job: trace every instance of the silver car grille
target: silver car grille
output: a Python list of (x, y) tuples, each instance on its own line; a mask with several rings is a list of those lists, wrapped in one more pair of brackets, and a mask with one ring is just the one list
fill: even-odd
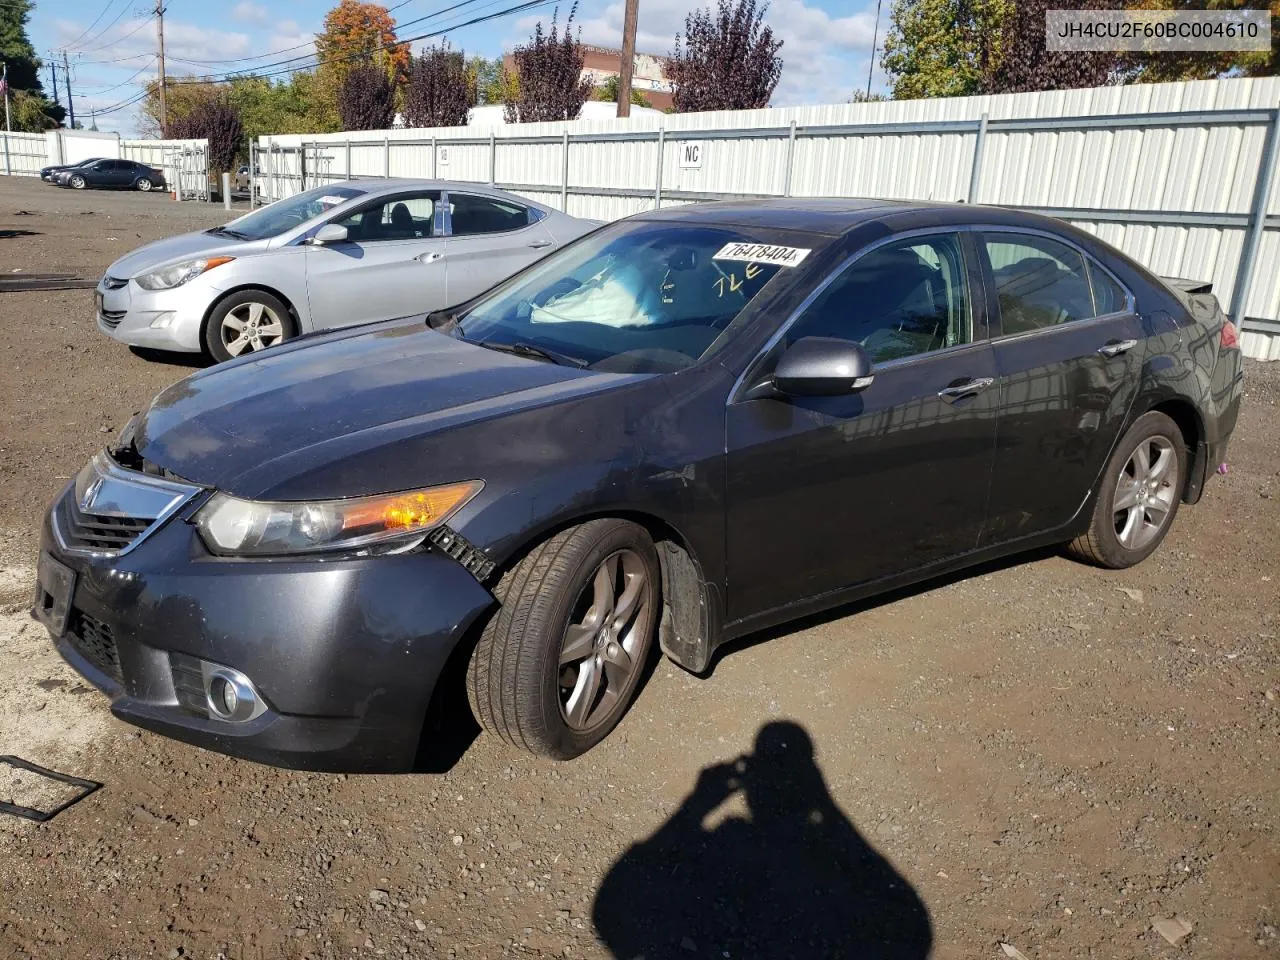
[(103, 450), (89, 462), (52, 509), (52, 528), (60, 546), (70, 554), (99, 557), (118, 556), (128, 553), (201, 489), (196, 486), (138, 472), (120, 466)]

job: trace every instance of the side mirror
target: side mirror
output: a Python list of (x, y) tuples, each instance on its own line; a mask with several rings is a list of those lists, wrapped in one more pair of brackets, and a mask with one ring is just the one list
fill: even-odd
[(849, 395), (865, 389), (874, 381), (871, 362), (861, 345), (855, 342), (836, 338), (808, 337), (799, 340), (790, 346), (779, 360), (772, 377), (772, 386), (782, 394), (799, 397), (824, 397)]
[(331, 222), (320, 227), (311, 238), (311, 244), (320, 246), (343, 242), (348, 239), (348, 228)]

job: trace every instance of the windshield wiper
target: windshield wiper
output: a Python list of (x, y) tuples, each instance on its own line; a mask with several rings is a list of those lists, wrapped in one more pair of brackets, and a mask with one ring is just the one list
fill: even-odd
[(588, 366), (588, 361), (565, 354), (553, 351), (525, 342), (518, 342), (510, 344), (484, 341), (469, 341), (488, 349), (552, 363), (584, 369)]
[(224, 226), (218, 226), (205, 230), (208, 234), (225, 236), (240, 240), (246, 240), (250, 239), (248, 235), (239, 231), (230, 229)]

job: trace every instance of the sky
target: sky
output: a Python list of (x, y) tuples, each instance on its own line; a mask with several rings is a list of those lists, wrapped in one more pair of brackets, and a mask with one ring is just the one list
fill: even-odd
[[(138, 107), (121, 105), (141, 92), (143, 84), (155, 76), (156, 24), (147, 0), (37, 0), (29, 21), (29, 34), (46, 67), (41, 76), (47, 93), (51, 92), (47, 63), (68, 54), (76, 117), (87, 127), (92, 110), (107, 111), (95, 117), (99, 129), (136, 135)], [(218, 75), (258, 67), (280, 72), (296, 64), (280, 62), (313, 53), (312, 43), (333, 0), (228, 0), (220, 5), (194, 0), (167, 0), (164, 22), (168, 74)], [(866, 86), (873, 36), (882, 41), (890, 3), (884, 2), (876, 34), (876, 0), (772, 0), (765, 19), (784, 42), (782, 79), (772, 101), (777, 106), (844, 102)], [(539, 18), (548, 27), (557, 1), (549, 0), (543, 6), (463, 27), (460, 23), (515, 7), (522, 0), (385, 0), (396, 18), (401, 39), (443, 30), (453, 48), (493, 58), (527, 39)], [(690, 9), (713, 0), (640, 0), (637, 51), (662, 55), (669, 53)], [(620, 47), (624, 5), (620, 0), (580, 0), (576, 20), (584, 43)], [(65, 106), (64, 78), (59, 68), (59, 95)], [(559, 0), (561, 19), (567, 14), (570, 0)], [(884, 89), (878, 68), (871, 89)], [(439, 39), (414, 42), (414, 52)]]

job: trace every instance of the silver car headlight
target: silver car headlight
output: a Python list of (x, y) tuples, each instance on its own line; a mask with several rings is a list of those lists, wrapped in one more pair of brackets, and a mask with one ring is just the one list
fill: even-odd
[(420, 543), (429, 531), (438, 526), (480, 492), (484, 483), (475, 480), (397, 493), (347, 499), (304, 502), (287, 501), (269, 502), (244, 500), (222, 493), (215, 494), (193, 519), (201, 537), (212, 553), (234, 556), (278, 556), (340, 550), (356, 550), (376, 544), (406, 549)]
[(137, 277), (136, 281), (142, 288), (153, 291), (170, 289), (179, 286), (216, 267), (232, 261), (235, 257), (215, 257), (183, 261)]

